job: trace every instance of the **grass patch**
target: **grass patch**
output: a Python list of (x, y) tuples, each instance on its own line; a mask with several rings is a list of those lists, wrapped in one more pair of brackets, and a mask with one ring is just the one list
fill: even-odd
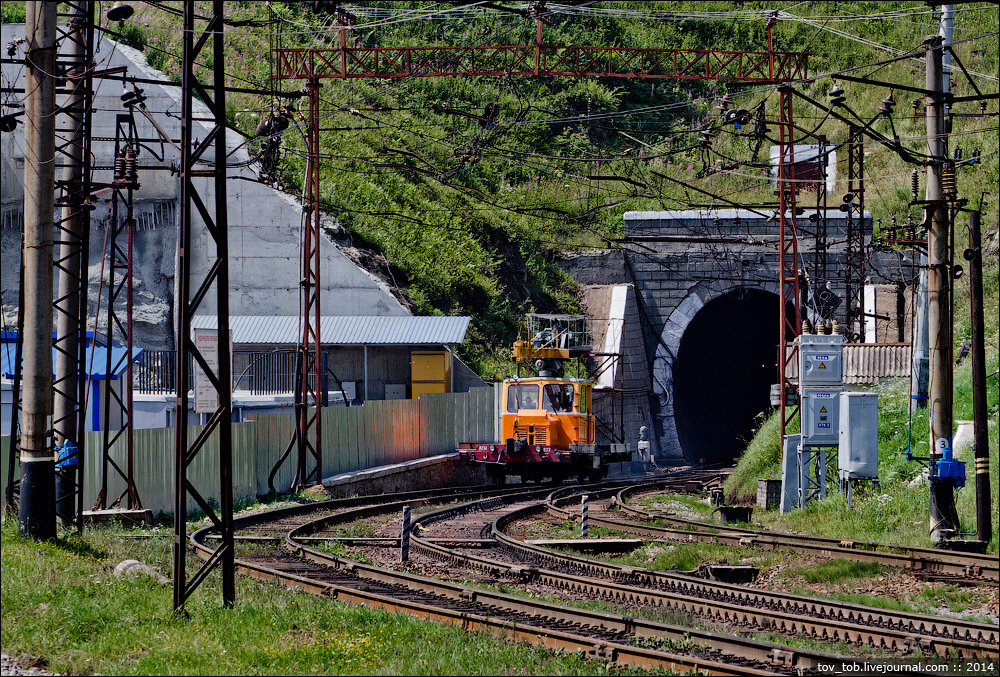
[(124, 538), (131, 533), (112, 528), (90, 530), (84, 538), (41, 544), (19, 537), (15, 521), (4, 519), (0, 536), (2, 580), (2, 646), (13, 655), (42, 658), (50, 670), (66, 674), (436, 674), (640, 674), (576, 655), (550, 651), (453, 627), (368, 608), (350, 606), (287, 590), (277, 585), (238, 576), (236, 606), (222, 609), (217, 575), (212, 575), (189, 602), (187, 617), (171, 613), (171, 590), (148, 578), (116, 579), (110, 569), (118, 560), (138, 558), (169, 573), (171, 533), (162, 527), (146, 531), (145, 538)]
[(750, 559), (757, 561), (762, 559), (761, 553), (750, 548), (734, 547), (710, 543), (692, 542), (673, 544), (665, 544), (661, 542), (653, 542), (636, 551), (622, 556), (606, 558), (609, 561), (630, 566), (643, 567), (661, 571), (670, 570), (690, 571), (704, 564), (741, 564)]
[(859, 562), (847, 560), (828, 560), (813, 566), (792, 569), (788, 571), (789, 575), (800, 576), (810, 583), (833, 583), (860, 578), (869, 578), (891, 572), (888, 568), (873, 562)]

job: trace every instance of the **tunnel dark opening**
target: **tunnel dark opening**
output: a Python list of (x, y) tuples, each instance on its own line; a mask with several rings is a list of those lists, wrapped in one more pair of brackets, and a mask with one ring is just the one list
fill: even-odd
[(755, 418), (769, 407), (770, 387), (777, 379), (778, 300), (775, 294), (758, 290), (739, 289), (711, 301), (698, 312), (684, 332), (674, 365), (674, 409), (679, 442), (687, 460), (702, 464), (730, 464), (743, 452), (757, 424)]

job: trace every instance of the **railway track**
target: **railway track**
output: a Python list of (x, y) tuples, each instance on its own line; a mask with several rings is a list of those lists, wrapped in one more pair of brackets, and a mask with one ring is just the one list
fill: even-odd
[[(554, 648), (585, 651), (588, 655), (643, 667), (724, 675), (747, 674), (791, 674), (818, 670), (819, 664), (835, 664), (852, 659), (831, 654), (804, 651), (751, 639), (704, 632), (692, 636), (692, 629), (503, 594), (365, 564), (331, 555), (300, 541), (340, 521), (393, 512), (415, 501), (444, 501), (456, 497), (441, 493), (364, 506), (360, 498), (304, 505), (238, 518), (234, 524), (240, 533), (260, 543), (248, 545), (258, 553), (238, 556), (237, 564), (243, 574), (278, 581), (289, 587), (357, 604), (363, 604), (455, 624), (471, 630), (481, 630)], [(522, 498), (511, 489), (481, 492), (481, 497), (467, 491), (458, 497), (495, 501)], [(213, 530), (208, 526), (192, 534), (192, 545), (203, 559), (212, 553), (205, 543)], [(262, 553), (260, 545), (270, 543), (280, 533), (283, 546)], [(528, 497), (542, 501), (552, 489), (533, 489)]]
[[(532, 581), (571, 593), (590, 595), (621, 604), (656, 606), (738, 626), (834, 641), (841, 641), (903, 653), (917, 651), (929, 656), (946, 657), (952, 653), (967, 658), (999, 658), (997, 628), (985, 624), (889, 610), (710, 581), (688, 575), (624, 566), (566, 553), (521, 541), (505, 533), (510, 525), (546, 512), (555, 498), (551, 493), (544, 503), (536, 502), (500, 512), (488, 525), (489, 535), (496, 539), (502, 552), (517, 563), (504, 562), (494, 557), (463, 551), (421, 536), (413, 536), (413, 546), (434, 557), (478, 570), (492, 576), (506, 575), (525, 581)], [(454, 518), (465, 510), (495, 511), (502, 499), (496, 498), (472, 505), (447, 508), (423, 516), (416, 521), (424, 526)], [(552, 494), (571, 494), (573, 489), (558, 489)]]
[[(327, 553), (313, 546), (335, 525), (399, 511), (403, 505), (415, 506), (464, 499), (461, 505), (438, 509), (416, 518), (422, 528), (460, 513), (502, 508), (505, 514), (489, 523), (486, 535), (496, 539), (502, 551), (524, 553), (538, 546), (524, 545), (503, 533), (504, 526), (524, 515), (549, 510), (560, 499), (572, 494), (573, 489), (507, 487), (417, 492), (391, 497), (345, 499), (295, 506), (236, 519), (240, 547), (253, 552), (237, 557), (237, 565), (243, 573), (342, 601), (392, 610), (556, 648), (585, 651), (589, 655), (638, 666), (718, 674), (785, 674), (817, 671), (820, 666), (853, 660), (849, 658), (742, 637), (572, 607), (467, 586), (362, 563)], [(808, 618), (808, 614), (834, 616), (825, 601), (799, 597), (798, 619), (778, 619), (765, 592), (688, 577), (683, 581), (654, 581), (646, 571), (611, 566), (601, 574), (606, 580), (581, 578), (581, 567), (604, 564), (548, 551), (526, 553), (544, 562), (566, 557), (586, 562), (563, 562), (569, 573), (500, 562), (462, 552), (449, 543), (462, 544), (470, 534), (441, 539), (414, 533), (411, 547), (510, 579), (535, 580), (599, 598), (675, 608), (742, 625), (860, 642), (897, 651), (921, 650), (926, 654), (941, 654), (949, 649), (963, 656), (989, 657), (981, 648), (982, 641), (996, 643), (996, 635), (971, 637), (983, 628), (949, 627), (936, 617), (914, 632), (912, 617), (910, 631), (899, 630), (900, 619), (878, 609), (884, 627), (871, 629), (849, 619)], [(192, 533), (192, 543), (201, 557), (210, 556), (211, 527)], [(621, 484), (605, 483), (585, 489), (592, 494), (615, 495), (624, 488)], [(675, 490), (690, 489), (691, 476), (672, 480), (666, 485)], [(810, 629), (809, 623), (825, 628), (821, 634)], [(650, 572), (665, 577), (669, 572)]]
[[(615, 498), (622, 513), (641, 520), (664, 520), (678, 528), (658, 527), (604, 517), (590, 518), (593, 524), (652, 538), (663, 539), (701, 541), (820, 555), (825, 557), (875, 563), (911, 570), (919, 575), (958, 581), (997, 585), (1000, 580), (1000, 561), (997, 554), (958, 553), (930, 548), (906, 546), (758, 530), (747, 528), (720, 525), (647, 510), (629, 504), (628, 497), (640, 489), (640, 485), (621, 489)], [(566, 514), (554, 503), (552, 509), (559, 514)], [(649, 487), (645, 485), (640, 490), (647, 491)]]

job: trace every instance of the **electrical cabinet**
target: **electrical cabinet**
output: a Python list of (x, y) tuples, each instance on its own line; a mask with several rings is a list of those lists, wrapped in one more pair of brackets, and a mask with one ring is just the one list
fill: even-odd
[(838, 459), (839, 475), (841, 479), (878, 479), (878, 397), (877, 393), (851, 392), (842, 392), (839, 397), (840, 406)]
[(839, 440), (838, 430), (840, 422), (839, 406), (842, 387), (811, 387), (801, 389), (800, 408), (800, 415), (802, 439), (802, 443), (807, 446), (830, 445), (837, 445)]
[(796, 338), (799, 354), (799, 389), (814, 386), (837, 386), (843, 383), (843, 350), (844, 338), (837, 334), (830, 335), (818, 334), (804, 334)]
[(445, 393), (451, 391), (451, 353), (446, 350), (435, 351), (423, 350), (412, 350), (411, 355), (411, 399), (418, 399), (421, 394), (432, 393)]

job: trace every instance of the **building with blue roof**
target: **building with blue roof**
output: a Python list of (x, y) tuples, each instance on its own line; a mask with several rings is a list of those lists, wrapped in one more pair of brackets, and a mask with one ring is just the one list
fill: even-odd
[[(87, 366), (84, 373), (88, 383), (87, 422), (86, 427), (87, 431), (101, 430), (106, 413), (102, 410), (104, 406), (105, 388), (110, 387), (124, 399), (121, 389), (122, 375), (127, 367), (127, 348), (107, 340), (102, 334), (87, 331)], [(0, 337), (0, 434), (9, 435), (13, 394), (13, 381), (15, 369), (17, 332), (1, 332)], [(122, 413), (112, 397), (109, 422), (113, 430), (122, 426)], [(132, 356), (135, 363), (142, 363), (143, 348), (132, 348)], [(56, 350), (52, 348), (53, 376), (56, 362)], [(110, 355), (111, 369), (107, 369)]]

